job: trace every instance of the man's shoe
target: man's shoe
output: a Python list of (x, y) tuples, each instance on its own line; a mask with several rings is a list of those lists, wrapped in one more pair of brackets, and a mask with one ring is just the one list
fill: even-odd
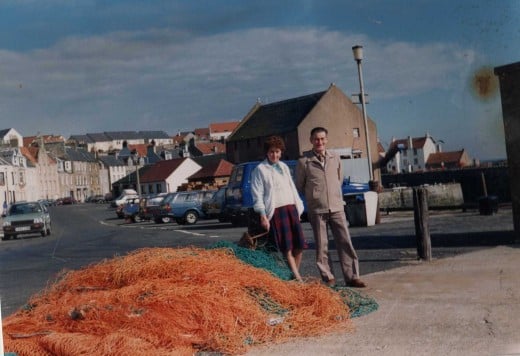
[(361, 280), (356, 278), (345, 284), (349, 287), (358, 288), (364, 288), (368, 286)]
[(331, 279), (329, 280), (324, 282), (328, 287), (332, 287), (336, 286), (336, 281), (335, 279)]

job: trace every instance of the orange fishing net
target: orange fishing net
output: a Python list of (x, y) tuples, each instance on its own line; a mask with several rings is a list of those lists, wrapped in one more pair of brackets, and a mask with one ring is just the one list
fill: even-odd
[(291, 281), (282, 281), (263, 269), (258, 269), (240, 261), (227, 249), (208, 250), (196, 248), (149, 248), (139, 250), (126, 256), (107, 260), (78, 271), (64, 273), (57, 282), (30, 300), (26, 307), (3, 320), (5, 350), (21, 355), (191, 355), (199, 351), (211, 351), (234, 354), (246, 352), (251, 345), (281, 341), (291, 337), (316, 335), (338, 329), (351, 330), (352, 326), (347, 306), (337, 293), (317, 282), (304, 284)]

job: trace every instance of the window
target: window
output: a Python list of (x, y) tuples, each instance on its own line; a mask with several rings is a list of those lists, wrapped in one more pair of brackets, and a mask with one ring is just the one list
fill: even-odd
[(414, 158), (414, 164), (417, 165), (418, 165), (418, 159), (416, 158)]
[(417, 149), (415, 148), (414, 147), (413, 152), (414, 156), (418, 155), (417, 154)]
[(358, 138), (360, 137), (360, 133), (359, 128), (353, 128), (353, 136), (354, 138)]
[(0, 186), (4, 186), (5, 184), (5, 177), (4, 172), (0, 172)]
[(162, 186), (159, 182), (157, 185), (156, 183), (156, 192), (158, 193), (162, 193)]

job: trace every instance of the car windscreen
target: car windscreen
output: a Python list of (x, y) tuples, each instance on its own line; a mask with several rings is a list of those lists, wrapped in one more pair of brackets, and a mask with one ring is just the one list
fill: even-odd
[(26, 214), (37, 212), (41, 212), (41, 209), (39, 205), (35, 204), (18, 204), (10, 206), (9, 215), (13, 215)]

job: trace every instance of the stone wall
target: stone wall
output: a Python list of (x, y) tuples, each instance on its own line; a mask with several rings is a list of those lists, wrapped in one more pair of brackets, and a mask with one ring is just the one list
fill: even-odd
[[(459, 183), (461, 186), (465, 205), (477, 205), (480, 198), (486, 193), (497, 197), (500, 203), (511, 202), (511, 196), (509, 186), (508, 167), (496, 167), (484, 168), (480, 167), (478, 168), (468, 168), (453, 170), (445, 170), (399, 174), (386, 174), (382, 176), (382, 184), (384, 188), (391, 188), (396, 186), (413, 187), (425, 185), (433, 186), (439, 184)], [(483, 188), (485, 183), (486, 189)]]
[[(461, 185), (458, 183), (452, 183), (450, 184), (442, 184), (426, 186), (428, 193), (428, 204), (429, 208), (444, 208), (462, 207), (464, 203)], [(413, 209), (413, 188), (408, 187), (406, 188), (398, 187), (400, 188), (386, 189), (379, 193), (379, 207), (384, 210)]]

